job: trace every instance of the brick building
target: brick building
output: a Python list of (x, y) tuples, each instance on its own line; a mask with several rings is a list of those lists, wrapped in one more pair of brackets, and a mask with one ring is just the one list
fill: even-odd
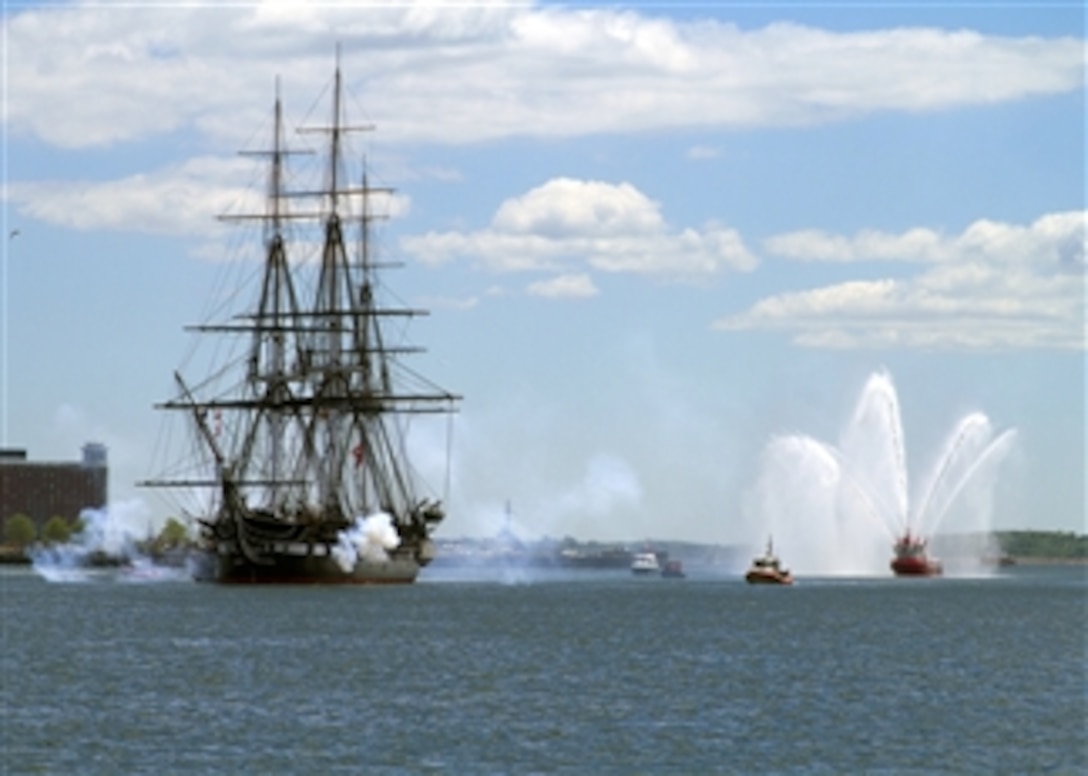
[(107, 505), (107, 490), (108, 472), (106, 447), (98, 443), (88, 443), (82, 447), (82, 460), (71, 462), (37, 462), (28, 460), (26, 451), (18, 449), (0, 449), (0, 525), (14, 515), (22, 513), (30, 517), (39, 529), (52, 517), (59, 516), (71, 522), (79, 517), (81, 511), (88, 508), (101, 508)]

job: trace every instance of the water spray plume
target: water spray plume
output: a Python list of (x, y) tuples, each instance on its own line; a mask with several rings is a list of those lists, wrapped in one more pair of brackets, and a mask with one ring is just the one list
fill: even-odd
[(854, 480), (878, 502), (884, 505), (890, 502), (893, 512), (890, 516), (896, 534), (908, 528), (907, 463), (898, 397), (889, 374), (879, 371), (871, 376), (863, 389), (850, 422), (843, 430), (837, 453)]
[[(1015, 430), (1009, 429), (991, 441), (975, 456), (963, 475), (956, 479), (951, 480), (954, 484), (947, 496), (940, 504), (940, 509), (931, 509), (925, 508), (919, 512), (921, 519), (930, 515), (930, 523), (919, 527), (931, 534), (936, 533), (940, 528), (945, 516), (967, 486), (978, 481), (981, 472), (985, 470), (992, 474), (996, 465), (1010, 450), (1016, 436)], [(989, 526), (975, 526), (979, 530), (988, 530)]]
[[(961, 449), (979, 433), (989, 437), (989, 420), (980, 413), (972, 413), (963, 419), (954, 429), (944, 446), (944, 453), (939, 459), (940, 463), (927, 487), (922, 491), (925, 495), (921, 501), (918, 516), (927, 514), (934, 497), (957, 463)], [(922, 530), (924, 526), (918, 525), (918, 531)]]
[(749, 539), (753, 551), (772, 533), (780, 553), (798, 573), (829, 574), (888, 575), (892, 541), (908, 533), (929, 540), (956, 514), (955, 528), (966, 536), (978, 536), (981, 547), (990, 545), (993, 492), (997, 468), (1015, 441), (1015, 430), (1008, 430), (995, 437), (989, 418), (977, 411), (960, 419), (938, 452), (932, 471), (917, 494), (911, 494), (899, 401), (893, 382), (887, 372), (877, 372), (867, 380), (837, 446), (803, 435), (774, 437), (766, 446), (749, 513), (756, 524)]
[(80, 513), (81, 529), (65, 542), (47, 546), (38, 545), (28, 552), (35, 572), (49, 582), (85, 582), (101, 579), (115, 579), (119, 581), (171, 581), (189, 577), (185, 570), (160, 565), (145, 553), (142, 543), (149, 538), (148, 520), (149, 516), (146, 506), (139, 500), (118, 502), (98, 509), (85, 509)]

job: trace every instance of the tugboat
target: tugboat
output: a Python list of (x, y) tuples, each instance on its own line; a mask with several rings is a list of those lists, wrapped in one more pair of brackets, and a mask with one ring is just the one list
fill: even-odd
[(772, 540), (769, 536), (765, 553), (755, 558), (745, 577), (746, 581), (750, 584), (766, 584), (791, 585), (793, 580), (790, 571), (781, 565), (779, 558), (774, 554)]
[(912, 536), (908, 530), (902, 537), (897, 540), (893, 547), (895, 555), (889, 566), (896, 576), (914, 576), (919, 577), (940, 576), (943, 571), (941, 563), (936, 559), (928, 556), (926, 549), (927, 541), (919, 536)]
[[(177, 395), (157, 407), (185, 416), (200, 454), (193, 461), (164, 465), (166, 473), (141, 484), (185, 489), (208, 488), (211, 494), (193, 516), (202, 529), (198, 579), (222, 583), (360, 584), (411, 583), (435, 554), (431, 536), (445, 515), (439, 500), (416, 478), (405, 437), (408, 420), (423, 413), (452, 413), (459, 399), (404, 364), (404, 356), (420, 350), (402, 341), (402, 320), (427, 313), (383, 300), (385, 288), (370, 231), (382, 215), (375, 204), (392, 190), (369, 185), (365, 162), (349, 175), (348, 133), (369, 127), (350, 126), (344, 115), (338, 52), (329, 125), (303, 129), (322, 133), (327, 141), (321, 184), (300, 192), (287, 189), (289, 159), (277, 87), (271, 150), (258, 152), (270, 163), (266, 203), (258, 212), (230, 215), (223, 219), (261, 223), (262, 262), (252, 303), (195, 328), (229, 344), (216, 351), (231, 359), (191, 382), (175, 371)], [(311, 254), (314, 242), (322, 245), (315, 259)]]

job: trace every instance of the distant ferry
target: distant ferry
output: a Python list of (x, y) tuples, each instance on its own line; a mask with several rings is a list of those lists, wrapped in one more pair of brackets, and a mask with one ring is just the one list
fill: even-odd
[(638, 552), (634, 556), (631, 566), (632, 573), (636, 575), (646, 575), (659, 573), (661, 570), (660, 562), (656, 554), (652, 552)]

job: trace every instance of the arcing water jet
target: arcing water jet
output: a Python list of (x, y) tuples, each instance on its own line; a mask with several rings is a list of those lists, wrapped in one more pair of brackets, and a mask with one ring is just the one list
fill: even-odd
[(911, 492), (898, 397), (889, 374), (880, 371), (869, 377), (836, 446), (804, 435), (777, 437), (768, 442), (750, 508), (759, 530), (752, 537), (753, 547), (771, 533), (781, 554), (800, 575), (887, 575), (893, 546), (909, 536), (938, 552), (949, 552), (949, 569), (981, 570), (981, 559), (991, 545), (993, 493), (997, 469), (1015, 440), (1015, 430), (1007, 430), (996, 436), (988, 417), (978, 412), (965, 416), (954, 427), (920, 487)]

